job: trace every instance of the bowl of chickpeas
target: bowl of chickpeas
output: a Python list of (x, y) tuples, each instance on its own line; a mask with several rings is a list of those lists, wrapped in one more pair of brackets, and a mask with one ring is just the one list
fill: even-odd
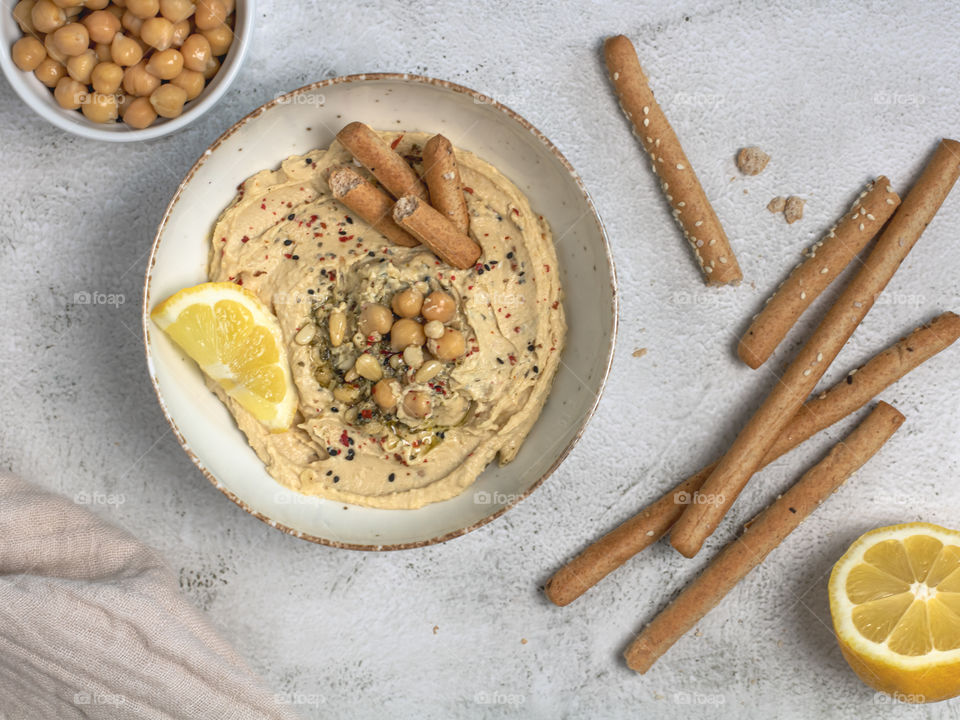
[(0, 54), (0, 65), (13, 88), (28, 106), (57, 127), (86, 138), (119, 142), (151, 139), (174, 132), (199, 117), (222, 97), (236, 76), (248, 49), (253, 12), (253, 0), (21, 0), (3, 9), (0, 30), (8, 48)]

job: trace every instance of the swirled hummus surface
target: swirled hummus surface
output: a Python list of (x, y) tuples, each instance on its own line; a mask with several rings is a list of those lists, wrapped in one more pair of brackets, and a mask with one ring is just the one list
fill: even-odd
[[(566, 329), (556, 257), (551, 230), (516, 186), (494, 167), (467, 151), (455, 151), (470, 216), (470, 235), (484, 251), (475, 267), (463, 271), (442, 263), (424, 247), (405, 248), (392, 244), (333, 197), (325, 177), (332, 166), (353, 163), (350, 155), (337, 141), (329, 148), (286, 159), (278, 169), (261, 171), (240, 184), (237, 197), (218, 219), (211, 240), (209, 280), (235, 282), (256, 293), (278, 316), (299, 397), (299, 412), (290, 431), (272, 434), (225, 393), (216, 389), (271, 476), (292, 490), (354, 504), (382, 508), (414, 508), (455, 496), (468, 487), (496, 455), (501, 463), (511, 462), (540, 413), (558, 367)], [(391, 308), (395, 296), (404, 292), (453, 299), (452, 317), (442, 323), (444, 332), (464, 339), (460, 356), (441, 361), (438, 340), (428, 338), (410, 351), (395, 346), (390, 332), (361, 332), (365, 307)], [(380, 133), (420, 172), (420, 151), (429, 134)], [(393, 394), (396, 406), (384, 408), (382, 394)], [(418, 315), (410, 319), (427, 328), (427, 319)], [(390, 311), (389, 323), (399, 319)]]

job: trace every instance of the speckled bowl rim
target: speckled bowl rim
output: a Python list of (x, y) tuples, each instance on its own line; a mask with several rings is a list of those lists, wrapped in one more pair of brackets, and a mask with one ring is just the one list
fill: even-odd
[[(619, 315), (618, 281), (606, 229), (592, 199), (583, 182), (570, 163), (550, 140), (527, 120), (508, 107), (479, 92), (452, 82), (413, 74), (399, 73), (367, 73), (335, 77), (307, 85), (277, 97), (254, 110), (233, 125), (221, 135), (202, 153), (181, 182), (166, 209), (156, 232), (147, 264), (142, 305), (142, 321), (145, 355), (150, 379), (162, 411), (174, 435), (194, 464), (211, 483), (241, 509), (272, 527), (300, 539), (334, 548), (369, 551), (391, 551), (419, 548), (441, 543), (466, 534), (498, 518), (530, 495), (549, 477), (554, 473), (579, 441), (597, 409), (611, 371), (616, 346)], [(396, 80), (431, 85), (467, 95), (484, 104), (492, 105), (534, 135), (565, 167), (578, 186), (599, 230), (607, 260), (612, 301), (609, 350), (601, 380), (590, 407), (581, 420), (576, 433), (550, 466), (529, 488), (503, 507), (471, 525), (426, 540), (382, 545), (340, 542), (305, 533), (273, 520), (266, 515), (250, 507), (240, 498), (221, 483), (192, 450), (167, 408), (160, 390), (150, 349), (150, 320), (147, 302), (153, 270), (160, 241), (170, 216), (186, 187), (198, 170), (219, 146), (245, 125), (276, 105), (287, 102), (297, 95), (336, 85), (381, 80)]]

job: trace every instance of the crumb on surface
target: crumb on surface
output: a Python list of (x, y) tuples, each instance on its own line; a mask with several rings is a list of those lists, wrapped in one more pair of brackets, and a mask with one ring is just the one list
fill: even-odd
[(791, 196), (786, 199), (784, 210), (784, 215), (787, 223), (791, 224), (796, 221), (802, 219), (805, 200), (796, 196)]
[(521, 644), (525, 644), (524, 645), (528, 643), (528, 640), (525, 638), (521, 638)]
[(778, 196), (771, 199), (767, 206), (768, 211), (772, 213), (776, 213), (783, 212), (786, 203), (786, 199), (782, 196)]
[(738, 152), (736, 163), (741, 172), (747, 175), (757, 175), (763, 171), (770, 160), (770, 156), (757, 147), (753, 146), (743, 148)]
[(438, 633), (439, 627), (440, 626), (434, 625), (432, 629), (433, 634), (435, 635)]
[(632, 356), (636, 358), (640, 358), (647, 354), (648, 351), (647, 348), (637, 348), (632, 352)]

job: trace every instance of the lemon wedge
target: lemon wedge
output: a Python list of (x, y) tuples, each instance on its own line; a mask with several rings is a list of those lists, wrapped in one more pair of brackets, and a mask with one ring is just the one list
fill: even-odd
[(279, 324), (276, 318), (254, 294), (233, 283), (225, 282), (211, 282), (184, 289), (157, 305), (151, 313), (152, 320), (198, 364), (203, 372), (222, 387), (224, 391), (272, 432), (282, 432), (290, 427), (297, 409), (297, 393), (293, 383)]
[(926, 523), (911, 523), (876, 529), (860, 536), (834, 566), (829, 583), (829, 600), (835, 630), (842, 653), (857, 675), (871, 687), (906, 702), (934, 702), (960, 695), (960, 532)]

